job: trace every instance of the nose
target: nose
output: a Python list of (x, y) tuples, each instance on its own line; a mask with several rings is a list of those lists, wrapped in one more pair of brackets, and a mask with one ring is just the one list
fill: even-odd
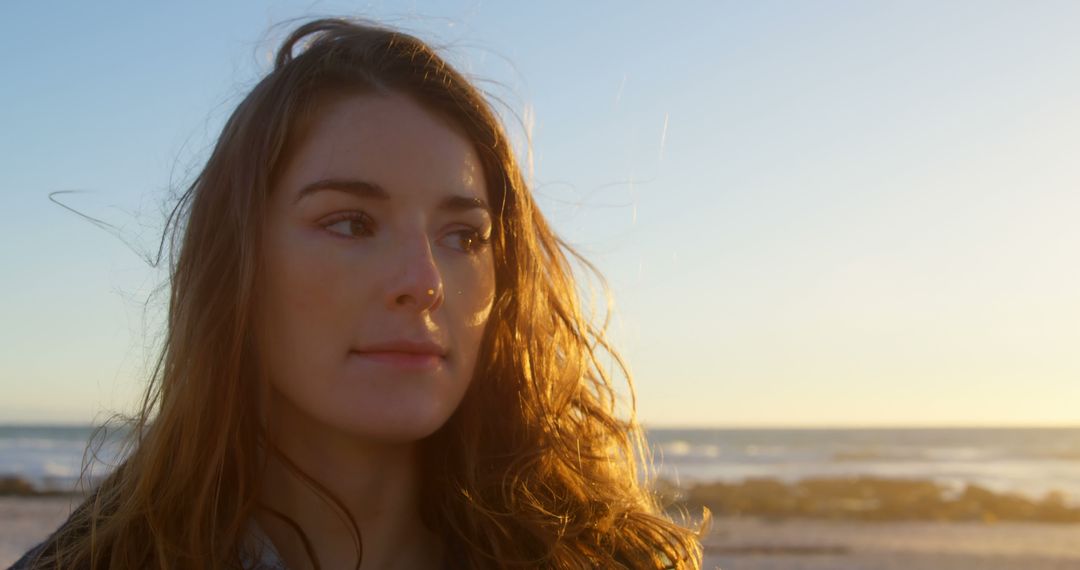
[(388, 306), (392, 309), (406, 308), (418, 312), (433, 312), (442, 304), (444, 297), (444, 288), (441, 273), (433, 255), (429, 240), (425, 238), (412, 240), (411, 243), (397, 250), (398, 263), (393, 264), (395, 274), (391, 280), (387, 292)]

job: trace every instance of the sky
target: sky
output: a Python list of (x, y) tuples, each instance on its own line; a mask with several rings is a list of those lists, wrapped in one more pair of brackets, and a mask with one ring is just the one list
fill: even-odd
[[(111, 410), (131, 412), (160, 338), (166, 274), (150, 265), (170, 200), (197, 174), (230, 111), (270, 66), (270, 54), (295, 20), (328, 15), (362, 16), (400, 27), (438, 45), (446, 57), (495, 97), (524, 158), (531, 139), (533, 191), (556, 231), (604, 272), (615, 303), (610, 335), (631, 368), (639, 418), (648, 426), (778, 427), (1080, 425), (1080, 159), (1080, 3), (997, 1), (816, 2), (757, 0), (750, 2), (373, 2), (0, 3), (0, 52), (6, 55), (0, 95), (0, 422), (99, 422)], [(55, 190), (80, 190), (57, 199), (116, 227), (102, 229), (48, 199)]]

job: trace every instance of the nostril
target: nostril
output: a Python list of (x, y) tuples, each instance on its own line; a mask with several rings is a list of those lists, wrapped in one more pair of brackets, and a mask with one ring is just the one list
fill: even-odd
[(401, 307), (407, 304), (420, 304), (420, 306), (435, 306), (440, 298), (440, 293), (442, 286), (439, 288), (429, 287), (425, 289), (414, 290), (407, 293), (402, 293), (394, 297), (393, 303), (397, 306)]

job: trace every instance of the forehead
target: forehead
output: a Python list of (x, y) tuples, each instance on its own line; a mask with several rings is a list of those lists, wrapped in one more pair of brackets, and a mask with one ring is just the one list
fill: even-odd
[(343, 95), (325, 99), (311, 117), (287, 157), (275, 193), (295, 198), (304, 185), (319, 179), (364, 179), (385, 188), (390, 195), (406, 198), (440, 198), (448, 192), (481, 198), (486, 198), (486, 188), (481, 164), (474, 147), (463, 132), (449, 120), (427, 109), (408, 96), (397, 92)]

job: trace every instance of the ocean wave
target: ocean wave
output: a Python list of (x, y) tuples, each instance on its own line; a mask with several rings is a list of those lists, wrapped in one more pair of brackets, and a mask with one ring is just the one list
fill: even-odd
[(67, 478), (71, 477), (75, 477), (79, 474), (79, 469), (72, 465), (55, 461), (47, 461), (42, 464), (41, 469), (42, 474), (46, 477), (63, 477)]
[(680, 440), (676, 440), (660, 445), (656, 450), (662, 458), (676, 458), (681, 461), (690, 460), (709, 460), (719, 458), (722, 452), (719, 446), (706, 444), (692, 444), (688, 442)]
[(86, 441), (79, 441), (56, 439), (43, 437), (23, 438), (0, 438), (0, 450), (66, 450), (81, 449), (85, 447)]
[(785, 455), (789, 452), (789, 448), (786, 446), (764, 445), (751, 444), (744, 447), (743, 452), (749, 456), (770, 456), (777, 457)]
[(1045, 492), (1041, 496), (1007, 491), (999, 491), (969, 481), (958, 491), (948, 489), (937, 481), (917, 478), (858, 477), (812, 477), (790, 482), (771, 477), (760, 477), (728, 482), (698, 483), (686, 486), (660, 482), (657, 488), (674, 502), (686, 507), (707, 507), (715, 514), (727, 516), (813, 517), (862, 520), (981, 520), (987, 522), (1002, 520), (1080, 523), (1080, 506), (1075, 495), (1056, 489)]
[(1021, 456), (998, 449), (987, 449), (971, 447), (938, 447), (934, 448), (892, 447), (871, 447), (867, 448), (842, 448), (828, 454), (828, 460), (835, 463), (856, 462), (910, 462), (914, 461), (932, 463), (959, 463), (1016, 459), (1026, 459), (1031, 456)]
[(983, 449), (967, 447), (954, 447), (952, 448), (926, 448), (920, 449), (898, 448), (886, 448), (843, 449), (829, 453), (828, 460), (835, 463), (852, 462), (908, 462), (915, 461), (931, 463), (962, 463), (1024, 461), (1063, 461), (1067, 462), (1080, 461), (1080, 451), (1075, 450), (1053, 451), (1042, 451), (991, 449)]

